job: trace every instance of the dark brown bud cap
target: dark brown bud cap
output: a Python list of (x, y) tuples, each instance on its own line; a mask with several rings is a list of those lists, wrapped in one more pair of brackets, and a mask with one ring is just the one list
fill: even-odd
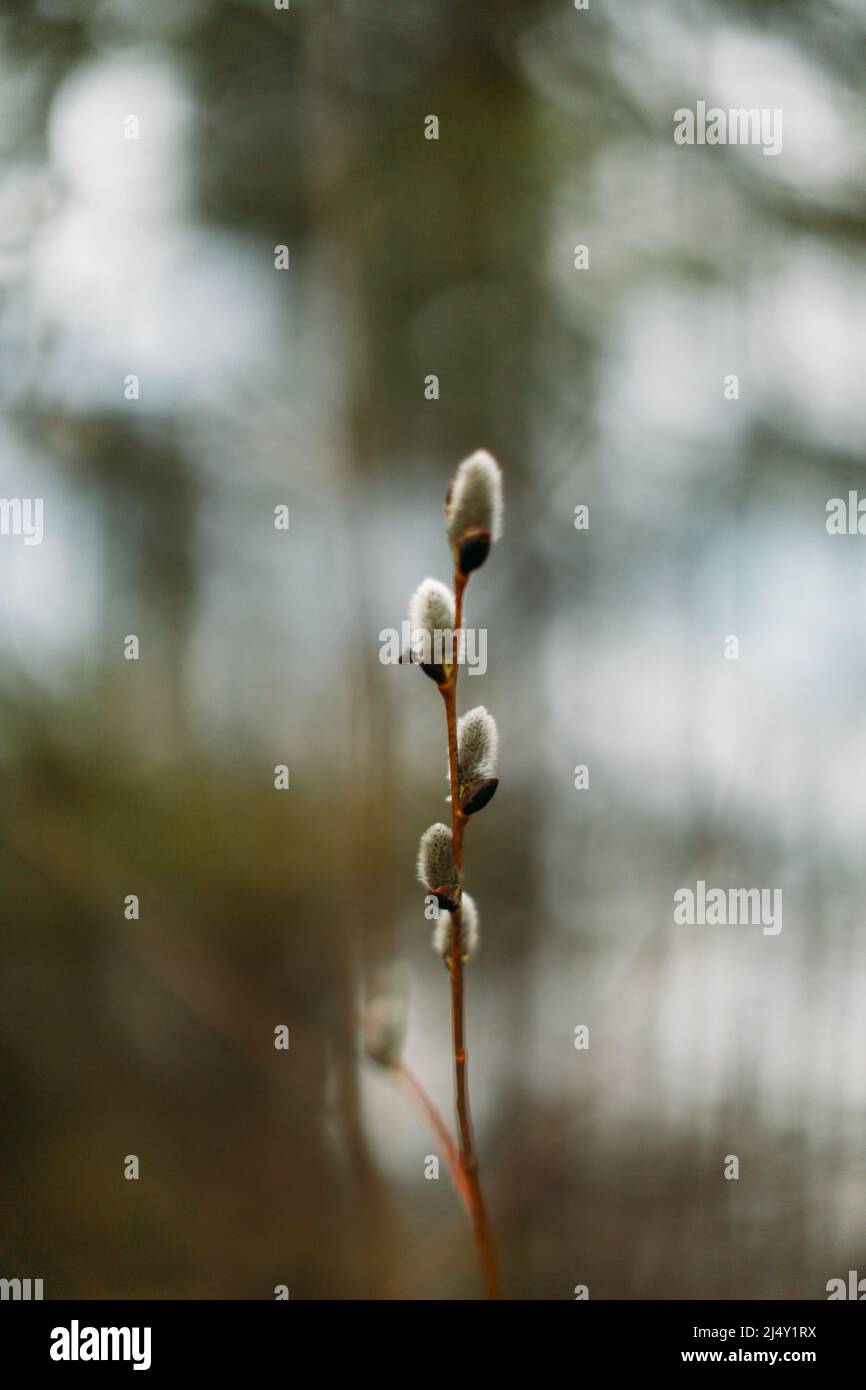
[(459, 567), (463, 574), (468, 574), (480, 568), (486, 560), (489, 553), (492, 541), (491, 531), (479, 528), (473, 528), (464, 533), (457, 545), (457, 555)]
[(499, 785), (499, 778), (491, 777), (472, 783), (463, 790), (461, 801), (461, 807), (463, 814), (467, 817), (483, 809), (493, 797)]

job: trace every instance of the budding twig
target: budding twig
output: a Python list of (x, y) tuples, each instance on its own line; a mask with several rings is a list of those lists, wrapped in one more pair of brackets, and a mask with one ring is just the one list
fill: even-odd
[[(471, 1219), (488, 1297), (499, 1299), (499, 1288), (491, 1230), (482, 1191), (470, 1113), (468, 1083), (468, 1055), (465, 1041), (464, 994), (464, 964), (461, 946), (462, 930), (462, 910), (459, 898), (462, 887), (463, 841), (467, 817), (462, 809), (458, 749), (456, 704), (458, 663), (455, 658), (444, 684), (439, 686), (445, 706), (449, 756), (453, 855), (459, 884), (457, 906), (451, 913), (451, 950), (448, 962), (451, 987), (452, 1043), (455, 1084), (455, 1105), (458, 1127), (461, 1163), (469, 1186)], [(455, 632), (461, 630), (463, 597), (468, 578), (458, 567), (455, 572)]]
[[(454, 565), (454, 591), (436, 579), (424, 579), (410, 601), (411, 642), (409, 655), (436, 684), (443, 698), (446, 720), (451, 826), (436, 822), (421, 837), (418, 859), (418, 877), (437, 904), (437, 912), (448, 911), (450, 918), (440, 920), (434, 933), (434, 946), (445, 961), (450, 976), (454, 1094), (458, 1144), (452, 1142), (441, 1119), (417, 1079), (403, 1067), (399, 1074), (439, 1140), (458, 1192), (470, 1216), (487, 1296), (500, 1297), (492, 1234), (482, 1191), (470, 1112), (465, 1021), (464, 966), (474, 953), (478, 938), (478, 914), (473, 898), (463, 894), (463, 844), (467, 819), (487, 806), (497, 789), (496, 764), (499, 740), (494, 719), (482, 706), (471, 711), (457, 722), (457, 691), (462, 642), (463, 601), (470, 573), (482, 566), (502, 529), (501, 471), (495, 460), (482, 450), (461, 462), (446, 498), (446, 518)], [(385, 1030), (377, 1059), (398, 1066), (394, 1032)]]
[(401, 1060), (394, 1068), (395, 1078), (416, 1106), (440, 1147), (455, 1189), (471, 1220), (471, 1196), (467, 1179), (463, 1169), (459, 1153), (441, 1115), (414, 1072)]

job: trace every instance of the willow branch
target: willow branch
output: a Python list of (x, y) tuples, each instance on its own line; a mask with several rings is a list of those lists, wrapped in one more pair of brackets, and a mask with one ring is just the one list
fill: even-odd
[(439, 1145), (455, 1189), (469, 1216), (472, 1216), (469, 1184), (461, 1163), (460, 1156), (443, 1118), (415, 1073), (402, 1060), (393, 1067), (395, 1079), (416, 1107)]
[[(448, 964), (451, 986), (452, 1040), (455, 1106), (459, 1138), (460, 1162), (468, 1184), (469, 1208), (475, 1240), (488, 1297), (497, 1300), (500, 1295), (491, 1230), (481, 1187), (470, 1112), (468, 1084), (468, 1056), (465, 1039), (465, 1005), (462, 933), (462, 912), (458, 896), (458, 904), (451, 917), (451, 946)], [(455, 572), (455, 652), (445, 681), (440, 687), (445, 706), (450, 770), (452, 840), (459, 885), (458, 893), (462, 895), (463, 859), (463, 840), (467, 816), (462, 811), (458, 758), (457, 723), (457, 691), (464, 592), (468, 578), (457, 568)]]

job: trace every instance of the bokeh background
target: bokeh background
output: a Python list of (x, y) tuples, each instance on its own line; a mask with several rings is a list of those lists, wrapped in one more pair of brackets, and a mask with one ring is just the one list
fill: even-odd
[[(0, 493), (45, 499), (44, 544), (0, 537), (1, 1275), (44, 1278), (46, 1297), (268, 1298), (284, 1282), (294, 1298), (476, 1298), (481, 1291), (470, 1237), (447, 1179), (424, 1180), (431, 1138), (390, 1077), (362, 1057), (358, 1009), (381, 969), (402, 960), (412, 981), (406, 1057), (450, 1118), (449, 998), (413, 874), (417, 835), (446, 812), (441, 702), (421, 673), (379, 664), (379, 631), (398, 626), (423, 575), (448, 576), (441, 501), (458, 459), (482, 445), (502, 459), (507, 485), (506, 536), (469, 588), (467, 621), (489, 629), (489, 671), (464, 679), (461, 705), (486, 703), (502, 732), (501, 791), (467, 836), (467, 883), (482, 908), (482, 952), (468, 974), (470, 1077), (478, 1144), (507, 1294), (521, 1298), (683, 1298), (824, 1297), (826, 1280), (866, 1266), (866, 934), (864, 926), (866, 540), (826, 534), (825, 503), (863, 484), (866, 275), (862, 83), (866, 14), (857, 0), (605, 0), (580, 13), (566, 0), (294, 0), (286, 13), (264, 0), (9, 0), (0, 16)], [(783, 108), (784, 149), (675, 147), (672, 112), (696, 103)], [(782, 888), (784, 929), (674, 927), (672, 893), (700, 878), (713, 886)], [(272, 1047), (278, 1023), (292, 1030), (288, 1054)], [(140, 636), (141, 660), (122, 659), (128, 633)], [(128, 893), (141, 896), (140, 922), (122, 915)], [(273, 790), (278, 763), (290, 766), (290, 791)], [(740, 400), (724, 399), (726, 374), (740, 375)], [(135, 1153), (142, 1178), (123, 1180), (124, 1156)], [(727, 1154), (740, 1157), (740, 1181), (722, 1177)], [(273, 528), (277, 505), (291, 507), (290, 531)], [(590, 506), (590, 530), (574, 530), (576, 505)], [(740, 661), (723, 659), (727, 635), (739, 636)], [(590, 1027), (589, 1051), (573, 1048), (576, 1025)], [(439, 116), (440, 140), (424, 140), (426, 115)]]

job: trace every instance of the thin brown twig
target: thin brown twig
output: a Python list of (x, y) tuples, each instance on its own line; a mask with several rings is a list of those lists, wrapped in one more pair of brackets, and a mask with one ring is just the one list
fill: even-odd
[[(491, 1230), (481, 1187), (470, 1113), (468, 1086), (468, 1056), (465, 1039), (464, 978), (461, 909), (458, 896), (458, 905), (452, 913), (451, 949), (448, 964), (451, 984), (453, 1057), (455, 1085), (455, 1105), (459, 1138), (459, 1157), (468, 1187), (470, 1216), (488, 1298), (498, 1299), (500, 1294)], [(457, 685), (462, 625), (463, 596), (468, 579), (457, 567), (455, 571), (455, 644), (450, 669), (444, 683), (439, 687), (445, 704), (449, 757), (453, 854), (458, 876), (458, 895), (462, 892), (463, 837), (467, 818), (461, 807), (459, 778), (457, 732)]]
[(442, 1150), (444, 1160), (457, 1193), (471, 1219), (472, 1215), (471, 1198), (469, 1184), (460, 1159), (460, 1155), (442, 1116), (415, 1073), (401, 1060), (393, 1067), (395, 1078), (416, 1106)]

